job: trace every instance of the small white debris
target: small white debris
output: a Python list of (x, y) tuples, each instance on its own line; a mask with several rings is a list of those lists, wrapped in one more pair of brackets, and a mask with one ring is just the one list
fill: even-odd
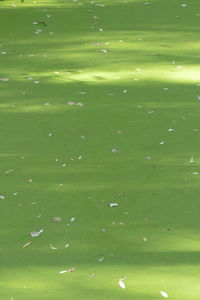
[(188, 5), (186, 4), (181, 4), (182, 7), (186, 7)]
[(102, 262), (104, 259), (104, 257), (100, 257), (102, 258), (98, 259), (98, 262)]
[(31, 236), (33, 237), (37, 237), (38, 236), (43, 232), (45, 231), (42, 229), (40, 231), (36, 232), (31, 232)]
[(69, 220), (72, 222), (76, 221), (75, 220), (75, 217), (73, 217)]
[(119, 286), (124, 289), (126, 288), (125, 283), (124, 284), (123, 280), (119, 280)]
[(198, 175), (200, 173), (196, 172), (191, 173), (194, 175)]
[(146, 160), (152, 160), (152, 157), (150, 156), (145, 157), (148, 159)]
[(49, 133), (48, 136), (52, 136), (53, 134), (54, 133)]
[(66, 248), (70, 247), (69, 246), (69, 244), (67, 244), (63, 247)]
[(58, 272), (61, 274), (67, 273), (67, 270), (63, 270), (63, 271)]
[(68, 101), (67, 104), (70, 105), (75, 105), (77, 103), (73, 101)]
[(166, 142), (162, 141), (160, 143), (161, 145), (165, 143)]
[(166, 292), (162, 291), (160, 291), (160, 293), (163, 297), (168, 298), (168, 294)]
[(198, 100), (200, 100), (200, 96), (196, 95), (198, 96), (196, 96)]
[(65, 270), (58, 272), (61, 274), (68, 273), (72, 272), (76, 270), (73, 266), (72, 268), (67, 269), (69, 270)]
[(115, 148), (113, 148), (112, 151), (114, 153), (118, 152), (119, 151)]
[(164, 91), (168, 91), (170, 89), (168, 88), (163, 88)]
[(37, 30), (33, 32), (36, 34), (38, 34), (42, 32), (44, 30), (38, 29)]
[(105, 53), (109, 52), (105, 49), (103, 49), (98, 51)]
[(81, 154), (78, 158), (78, 160), (82, 159), (82, 158)]
[(75, 104), (78, 106), (83, 107), (85, 105), (83, 103), (79, 102)]
[(169, 132), (173, 132), (175, 130), (173, 128), (169, 128), (168, 131)]
[(0, 195), (0, 199), (3, 199), (1, 200), (5, 199), (5, 196), (4, 195)]
[(195, 162), (193, 157), (193, 155), (190, 159), (189, 163), (194, 163)]
[(54, 247), (51, 243), (50, 246), (50, 248), (53, 250), (57, 250), (59, 248)]
[(0, 81), (6, 82), (4, 81), (9, 81), (9, 79), (7, 78), (0, 78)]
[(103, 28), (99, 28), (99, 31), (102, 32), (105, 30)]
[(109, 203), (109, 207), (116, 207), (120, 205), (117, 203)]
[(124, 91), (123, 89), (123, 93), (127, 93), (129, 91), (125, 89)]

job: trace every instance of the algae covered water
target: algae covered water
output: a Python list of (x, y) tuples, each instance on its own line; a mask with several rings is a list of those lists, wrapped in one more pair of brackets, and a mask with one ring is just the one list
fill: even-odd
[(39, 1), (5, 1), (0, 1), (0, 136), (1, 140), (0, 155), (1, 174), (0, 189), (0, 299), (5, 300), (73, 300), (101, 300), (122, 299), (153, 300), (167, 298), (181, 300), (194, 300), (200, 298), (199, 280), (200, 270), (199, 238), (200, 146), (200, 71), (199, 64), (200, 58), (199, 41), (200, 7), (198, 1), (160, 0), (143, 1), (139, 0), (65, 1), (59, 0)]

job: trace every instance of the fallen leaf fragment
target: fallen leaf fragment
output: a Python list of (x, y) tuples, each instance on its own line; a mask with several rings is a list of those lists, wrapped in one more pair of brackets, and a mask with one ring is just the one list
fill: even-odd
[(6, 78), (0, 78), (0, 81), (8, 81), (10, 79)]
[(54, 222), (60, 222), (62, 219), (59, 217), (53, 217), (52, 220)]
[(8, 169), (10, 170), (6, 170), (5, 173), (8, 174), (14, 171), (13, 169)]
[(53, 250), (57, 250), (59, 248), (54, 247), (51, 243), (50, 246), (50, 248)]
[(147, 156), (147, 160), (152, 160), (152, 157), (151, 156)]
[(66, 270), (60, 271), (59, 273), (61, 274), (68, 273), (72, 272), (76, 270), (73, 266), (72, 268), (70, 268)]
[(78, 106), (83, 107), (85, 105), (83, 103), (79, 102), (75, 104)]
[(25, 248), (29, 246), (32, 242), (30, 241), (31, 242), (27, 242), (27, 243), (23, 245), (23, 248)]
[(190, 159), (189, 163), (194, 163), (195, 162), (193, 157), (193, 155)]
[(124, 193), (118, 193), (119, 198), (120, 197), (125, 196), (127, 195)]
[(105, 53), (109, 52), (105, 49), (103, 49), (98, 51)]
[(116, 207), (120, 204), (116, 203), (109, 203), (109, 205), (107, 206), (112, 207)]
[(121, 280), (119, 280), (119, 286), (124, 289), (126, 288), (125, 283)]
[(125, 280), (128, 278), (126, 277), (119, 279), (119, 286), (124, 289), (126, 288), (124, 281)]
[(168, 298), (168, 294), (166, 292), (162, 291), (160, 291), (160, 293), (163, 297)]
[(75, 105), (77, 103), (73, 101), (68, 101), (67, 104), (70, 105)]
[(42, 228), (40, 231), (36, 232), (31, 232), (31, 236), (34, 237), (36, 237), (40, 235), (44, 230)]
[(104, 257), (100, 257), (102, 258), (98, 259), (98, 262), (102, 262), (104, 259)]

